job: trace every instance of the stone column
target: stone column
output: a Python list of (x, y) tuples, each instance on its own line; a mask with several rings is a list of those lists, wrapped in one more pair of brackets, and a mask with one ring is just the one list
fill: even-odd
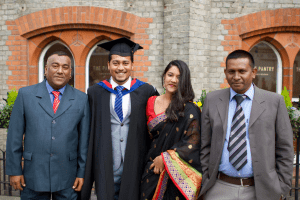
[(210, 62), (210, 33), (211, 29), (210, 24), (210, 6), (211, 0), (164, 0), (164, 7), (165, 5), (164, 15), (164, 68), (171, 60), (178, 59), (182, 60), (188, 64), (192, 75), (192, 83), (196, 96), (196, 100), (200, 97), (202, 89), (207, 89), (205, 87), (209, 82), (208, 77), (203, 76), (208, 70)]

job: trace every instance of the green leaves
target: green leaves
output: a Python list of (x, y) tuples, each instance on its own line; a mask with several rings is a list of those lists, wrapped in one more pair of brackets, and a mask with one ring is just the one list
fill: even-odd
[(0, 127), (7, 128), (8, 128), (11, 114), (12, 112), (13, 106), (18, 94), (18, 92), (14, 89), (7, 93), (7, 97), (6, 104), (0, 111)]
[(13, 106), (13, 104), (10, 105), (6, 104), (2, 110), (0, 112), (0, 127), (7, 128), (8, 128), (9, 124), (10, 117), (12, 112)]
[(201, 102), (202, 106), (204, 105), (204, 101), (206, 97), (207, 93), (206, 94), (206, 90), (202, 90), (201, 97), (200, 95), (199, 101)]
[(14, 89), (9, 92), (8, 93), (7, 104), (10, 105), (14, 105), (14, 103), (17, 97), (18, 93), (18, 92)]
[(284, 98), (285, 103), (287, 108), (292, 107), (292, 103), (290, 98), (289, 93), (285, 85), (284, 88), (284, 89), (281, 93), (281, 94)]

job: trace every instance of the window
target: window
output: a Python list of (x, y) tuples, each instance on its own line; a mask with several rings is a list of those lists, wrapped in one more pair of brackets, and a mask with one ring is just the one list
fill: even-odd
[(102, 41), (95, 45), (90, 51), (87, 57), (86, 66), (86, 89), (91, 86), (101, 81), (109, 78), (110, 74), (107, 65), (109, 52), (102, 48), (97, 46), (99, 44), (106, 42), (108, 42), (108, 40), (102, 40)]
[(253, 81), (255, 85), (262, 89), (268, 90), (269, 91), (276, 92), (280, 94), (282, 89), (282, 64), (280, 56), (276, 49), (270, 44), (266, 42), (260, 42), (251, 49), (250, 52), (253, 55), (255, 63), (255, 67), (257, 68), (257, 75), (255, 79)]
[(299, 51), (295, 59), (293, 67), (293, 93), (292, 98), (293, 96), (293, 101), (297, 101), (299, 100), (300, 90), (300, 51)]
[(50, 55), (56, 51), (63, 51), (67, 53), (70, 56), (71, 60), (71, 64), (72, 70), (71, 74), (72, 78), (68, 81), (69, 85), (74, 86), (74, 75), (75, 65), (74, 61), (73, 56), (69, 49), (66, 45), (59, 41), (54, 41), (45, 47), (41, 54), (39, 61), (39, 82), (42, 82), (44, 79), (45, 67), (47, 60)]

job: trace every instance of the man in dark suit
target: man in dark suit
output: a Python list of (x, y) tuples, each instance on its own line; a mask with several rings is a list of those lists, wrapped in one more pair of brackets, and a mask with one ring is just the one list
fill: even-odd
[[(13, 108), (8, 131), (7, 146), (7, 151), (6, 174), (10, 176), (10, 184), (16, 189), (21, 190), (21, 200), (34, 199), (50, 199), (52, 194), (52, 199), (60, 200), (62, 199), (73, 200), (77, 199), (77, 192), (80, 191), (84, 181), (85, 166), (88, 148), (90, 113), (87, 95), (74, 88), (67, 84), (71, 77), (71, 61), (67, 54), (63, 52), (55, 52), (48, 58), (45, 73), (46, 79), (41, 83), (20, 89)], [(22, 167), (22, 156), (24, 159), (24, 167)], [(24, 134), (24, 149), (22, 144), (23, 139)]]
[(145, 161), (144, 157), (147, 151), (147, 141), (149, 142), (147, 127), (146, 110), (146, 105), (149, 97), (158, 94), (154, 87), (137, 79), (131, 79), (131, 72), (133, 69), (133, 57), (134, 51), (143, 48), (125, 37), (105, 43), (98, 46), (110, 51), (108, 66), (111, 76), (110, 80), (106, 80), (92, 86), (88, 90), (89, 101), (92, 109), (91, 117), (91, 131), (87, 163), (85, 177), (85, 182), (81, 194), (81, 199), (86, 200), (90, 198), (91, 190), (94, 180), (98, 200), (127, 200), (138, 200), (139, 196), (141, 177)]
[(251, 200), (255, 199), (262, 200), (278, 200), (286, 195), (290, 191), (293, 168), (293, 155), (292, 132), (291, 126), (283, 97), (278, 94), (260, 89), (252, 83), (258, 70), (254, 67), (254, 61), (251, 54), (242, 50), (237, 50), (228, 55), (226, 62), (226, 68), (224, 71), (230, 88), (216, 91), (208, 93), (204, 103), (202, 117), (201, 156), (201, 161), (203, 172), (203, 185), (200, 195), (204, 195), (204, 200)]

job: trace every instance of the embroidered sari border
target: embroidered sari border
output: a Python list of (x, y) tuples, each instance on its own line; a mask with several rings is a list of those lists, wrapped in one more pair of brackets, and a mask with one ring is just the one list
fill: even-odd
[[(173, 159), (176, 160), (174, 159), (178, 159), (185, 165), (190, 166), (190, 164), (186, 162), (186, 161), (181, 158), (177, 152), (173, 152), (175, 153), (175, 156), (172, 152), (172, 154), (170, 154)], [(192, 167), (188, 168), (193, 171), (195, 173), (202, 178), (202, 174), (194, 168)]]
[(148, 125), (149, 131), (150, 131), (157, 125), (161, 122), (165, 120), (167, 117), (165, 114), (166, 113), (163, 113), (159, 115), (149, 122)]
[[(186, 199), (195, 199), (192, 197), (187, 195), (194, 192), (187, 183), (185, 186), (185, 191), (181, 188), (179, 184), (185, 182), (183, 182), (184, 180), (179, 173), (173, 173), (173, 175), (172, 177), (171, 168), (175, 168), (174, 167), (174, 166), (172, 167), (171, 158), (170, 156), (164, 155), (163, 154), (167, 154), (169, 153), (166, 152), (162, 153), (164, 162), (165, 166), (165, 168), (170, 176), (170, 177), (174, 184)], [(189, 194), (186, 194), (187, 193)]]
[(152, 200), (162, 200), (167, 187), (168, 175), (168, 174), (165, 169), (160, 175), (160, 176), (155, 192), (153, 197)]
[(181, 192), (186, 199), (190, 199), (192, 200), (197, 199), (197, 196), (200, 190), (202, 178), (201, 173), (195, 173), (195, 172), (191, 166), (187, 163), (183, 163), (177, 156), (175, 151), (173, 150), (168, 150), (167, 152), (163, 152), (162, 155), (164, 161), (165, 167), (170, 177), (175, 185)]
[(200, 173), (189, 164), (179, 157), (179, 154), (173, 150), (169, 150), (167, 151), (173, 160), (172, 161), (175, 166), (178, 165), (180, 168), (184, 173), (181, 175), (186, 176), (187, 176), (188, 179), (186, 180), (190, 180), (195, 187), (200, 187), (199, 182), (201, 183), (202, 179), (202, 177), (201, 173)]

